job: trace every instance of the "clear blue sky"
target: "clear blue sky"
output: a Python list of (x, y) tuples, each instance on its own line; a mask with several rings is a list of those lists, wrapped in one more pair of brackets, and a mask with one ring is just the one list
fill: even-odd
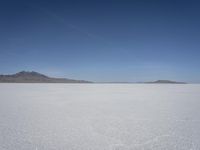
[(95, 0), (91, 1), (63, 0), (3, 0), (0, 5), (0, 74), (14, 73), (22, 70), (37, 71), (52, 76), (99, 81), (148, 81), (160, 79), (166, 79), (191, 82), (200, 82), (200, 2), (191, 0), (186, 1), (182, 0), (128, 0)]

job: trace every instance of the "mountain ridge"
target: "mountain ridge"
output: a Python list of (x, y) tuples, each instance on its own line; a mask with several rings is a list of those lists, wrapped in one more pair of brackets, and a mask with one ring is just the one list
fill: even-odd
[(90, 81), (83, 80), (79, 80), (64, 78), (60, 78), (50, 77), (40, 73), (33, 71), (22, 71), (14, 74), (8, 75), (0, 75), (0, 83), (93, 83)]

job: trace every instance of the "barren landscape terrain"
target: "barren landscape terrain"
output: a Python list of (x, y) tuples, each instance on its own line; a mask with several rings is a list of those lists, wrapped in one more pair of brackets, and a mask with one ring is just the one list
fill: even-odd
[(0, 84), (0, 149), (3, 150), (144, 150), (159, 150), (163, 149), (174, 150), (200, 150), (200, 85), (196, 84), (109, 84), (15, 84), (11, 83), (3, 84)]

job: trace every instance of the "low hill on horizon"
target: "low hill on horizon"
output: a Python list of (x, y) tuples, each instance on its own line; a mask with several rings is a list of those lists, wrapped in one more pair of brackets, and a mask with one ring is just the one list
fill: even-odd
[(142, 83), (156, 84), (186, 84), (186, 82), (180, 82), (168, 80), (155, 80), (157, 81), (149, 82), (144, 82)]
[(33, 71), (29, 72), (31, 71), (22, 71), (15, 74), (9, 75), (0, 75), (0, 83), (92, 83), (91, 81), (79, 80), (64, 78), (58, 78), (50, 77), (40, 73)]

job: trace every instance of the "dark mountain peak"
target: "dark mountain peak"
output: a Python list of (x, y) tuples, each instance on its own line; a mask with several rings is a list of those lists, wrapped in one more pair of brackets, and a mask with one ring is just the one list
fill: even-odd
[(11, 75), (0, 75), (0, 84), (1, 82), (4, 83), (9, 83), (7, 82), (12, 83), (91, 83), (90, 81), (78, 80), (63, 78), (57, 78), (49, 77), (43, 74), (33, 71), (22, 71), (15, 74)]
[(22, 77), (38, 77), (49, 78), (47, 76), (37, 72), (33, 71), (23, 71), (19, 72), (13, 75), (19, 77), (21, 76)]

